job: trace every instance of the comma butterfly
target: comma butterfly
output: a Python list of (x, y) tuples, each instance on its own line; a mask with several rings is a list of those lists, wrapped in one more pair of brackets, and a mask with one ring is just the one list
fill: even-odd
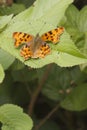
[(22, 44), (24, 43), (25, 45), (21, 48), (20, 53), (21, 56), (24, 57), (25, 60), (28, 60), (30, 58), (43, 58), (47, 55), (50, 54), (51, 50), (50, 46), (47, 44), (47, 41), (52, 42), (54, 44), (58, 43), (60, 38), (60, 36), (64, 31), (64, 27), (59, 27), (55, 29), (43, 34), (42, 37), (41, 35), (40, 37), (38, 33), (34, 38), (34, 36), (26, 33), (20, 32), (15, 32), (13, 33), (13, 37), (15, 40), (14, 46), (17, 47), (18, 47)]

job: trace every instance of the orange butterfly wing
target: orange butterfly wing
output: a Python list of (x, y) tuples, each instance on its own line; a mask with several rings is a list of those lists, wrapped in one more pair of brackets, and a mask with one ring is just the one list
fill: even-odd
[(31, 58), (43, 58), (51, 52), (50, 46), (44, 42), (44, 43), (41, 44), (34, 54), (34, 57)]
[(25, 60), (27, 60), (32, 57), (33, 53), (31, 49), (31, 46), (30, 46), (26, 44), (26, 45), (23, 46), (20, 51), (20, 55), (23, 57), (24, 57)]
[(26, 43), (27, 43), (33, 40), (33, 36), (26, 33), (20, 32), (14, 32), (13, 35), (13, 37), (15, 40), (14, 46), (17, 47), (19, 47), (21, 44)]
[(29, 45), (27, 44), (22, 47), (20, 51), (21, 56), (24, 57), (25, 60), (28, 60), (30, 58), (43, 58), (50, 53), (51, 50), (49, 45), (45, 43), (41, 45), (40, 45), (38, 49), (34, 52), (32, 50), (31, 45)]
[(58, 42), (59, 42), (60, 36), (64, 31), (64, 27), (59, 27), (55, 29), (43, 34), (41, 37), (43, 41), (50, 41), (55, 44)]

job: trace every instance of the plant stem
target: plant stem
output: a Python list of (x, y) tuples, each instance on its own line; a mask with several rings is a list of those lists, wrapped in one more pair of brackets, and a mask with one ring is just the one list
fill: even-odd
[(58, 110), (59, 106), (59, 104), (57, 104), (48, 114), (46, 117), (41, 120), (39, 124), (35, 126), (34, 130), (39, 130), (39, 129), (51, 116)]
[(35, 103), (40, 92), (44, 84), (47, 79), (52, 65), (50, 63), (47, 67), (45, 72), (39, 84), (34, 92), (31, 97), (31, 100), (29, 106), (29, 108), (28, 111), (29, 109), (28, 114), (31, 115), (32, 115)]

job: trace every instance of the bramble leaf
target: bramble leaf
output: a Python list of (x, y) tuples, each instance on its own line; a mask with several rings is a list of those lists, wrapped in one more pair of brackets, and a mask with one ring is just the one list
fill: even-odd
[(27, 130), (31, 130), (33, 125), (33, 123), (31, 119), (27, 114), (23, 113), (23, 110), (19, 107), (15, 105), (9, 104), (4, 104), (6, 105), (2, 105), (0, 108), (0, 121), (1, 121), (3, 125), (2, 126), (2, 130), (22, 130), (26, 129)]
[[(26, 65), (30, 66), (34, 68), (39, 68), (50, 63), (55, 63), (60, 66), (66, 67), (68, 66), (72, 66), (80, 64), (85, 63), (87, 62), (87, 57), (82, 54), (76, 46), (75, 46), (68, 33), (65, 30), (60, 39), (60, 40), (59, 44), (55, 45), (50, 44), (51, 50), (52, 48), (51, 54), (42, 59), (29, 59), (28, 61), (24, 61), (24, 59), (20, 56), (20, 52), (19, 49), (15, 49), (13, 43), (14, 45), (14, 41), (12, 37), (13, 32), (18, 31), (18, 32), (20, 31), (25, 32), (30, 34), (35, 35), (39, 32), (40, 32), (40, 35), (47, 31), (55, 28), (60, 21), (64, 15), (64, 13), (69, 4), (73, 2), (72, 0), (66, 0), (68, 1), (62, 0), (63, 1), (56, 0), (52, 1), (48, 0), (46, 3), (44, 0), (37, 0), (33, 5), (35, 6), (33, 6), (19, 14), (12, 19), (9, 25), (6, 29), (5, 31), (0, 34), (0, 46), (6, 51), (17, 58), (21, 61)], [(53, 9), (54, 7), (54, 11)]]
[(2, 82), (5, 76), (5, 75), (2, 65), (0, 63), (0, 84)]

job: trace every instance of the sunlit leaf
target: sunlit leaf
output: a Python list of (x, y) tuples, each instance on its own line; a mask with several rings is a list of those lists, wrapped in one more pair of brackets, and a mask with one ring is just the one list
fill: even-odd
[(31, 119), (27, 114), (23, 113), (23, 110), (19, 107), (15, 105), (7, 104), (0, 107), (0, 121), (2, 122), (3, 126), (2, 125), (2, 130), (15, 130), (13, 129), (18, 130), (22, 130), (26, 129), (27, 130), (31, 130), (33, 125), (33, 123)]
[(5, 76), (5, 75), (2, 65), (0, 63), (0, 84), (2, 82)]

